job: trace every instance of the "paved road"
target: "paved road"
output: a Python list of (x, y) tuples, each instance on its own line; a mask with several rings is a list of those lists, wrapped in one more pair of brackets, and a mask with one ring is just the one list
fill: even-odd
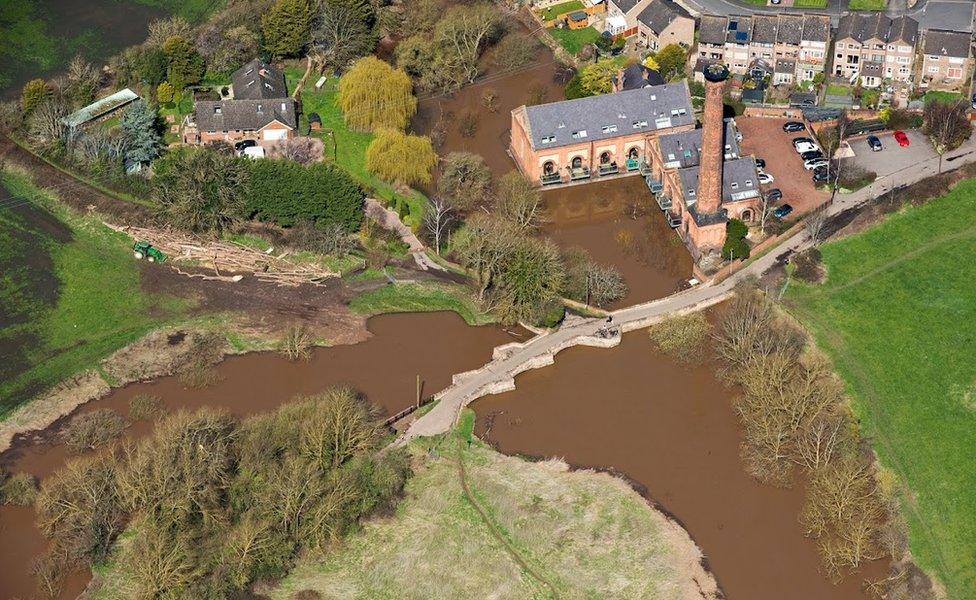
[[(583, 344), (598, 345), (606, 341), (595, 335), (608, 324), (603, 318), (577, 318), (554, 332), (536, 336), (517, 349), (497, 357), (485, 366), (460, 380), (437, 395), (438, 402), (431, 411), (416, 419), (396, 442), (403, 443), (415, 437), (435, 435), (448, 431), (454, 426), (462, 408), (480, 396), (513, 389), (516, 374), (553, 363), (555, 353), (566, 347)], [(618, 310), (612, 313), (614, 326), (629, 330), (646, 326), (653, 321), (681, 311), (695, 310), (716, 303), (729, 296), (737, 283), (747, 277), (761, 275), (788, 256), (807, 247), (809, 242), (806, 232), (801, 230), (774, 249), (752, 262), (733, 276), (718, 284), (705, 284), (659, 300)], [(851, 194), (837, 196), (834, 203), (825, 209), (829, 217), (866, 203), (895, 187), (916, 182), (939, 172), (938, 157), (923, 162), (910, 169), (891, 174)], [(943, 170), (949, 170), (976, 161), (976, 141), (972, 137), (965, 145), (945, 157)]]

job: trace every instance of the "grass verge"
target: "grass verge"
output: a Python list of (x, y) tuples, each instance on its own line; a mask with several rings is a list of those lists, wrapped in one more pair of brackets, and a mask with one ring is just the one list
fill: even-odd
[[(0, 419), (34, 394), (98, 363), (104, 357), (181, 315), (187, 306), (185, 301), (170, 297), (149, 296), (141, 290), (138, 263), (131, 257), (129, 238), (107, 228), (95, 217), (77, 215), (56, 201), (54, 194), (35, 186), (26, 173), (9, 169), (2, 173), (2, 186), (12, 199), (23, 204), (0, 209), (0, 235), (5, 242), (18, 238), (30, 240), (27, 244), (9, 243), (0, 244), (0, 263), (10, 266), (0, 279), (0, 296), (7, 307), (16, 306), (19, 317), (0, 324), (0, 347), (14, 340), (31, 340), (16, 347), (18, 368), (8, 370), (0, 383)], [(59, 241), (50, 234), (51, 225), (66, 229), (70, 234), (68, 241)], [(48, 277), (50, 285), (31, 286), (31, 278)]]
[(856, 412), (883, 465), (895, 472), (906, 488), (902, 502), (909, 525), (911, 551), (917, 562), (944, 583), (948, 598), (965, 598), (976, 586), (976, 474), (972, 462), (972, 449), (976, 447), (976, 332), (976, 263), (966, 258), (976, 251), (976, 179), (964, 180), (944, 197), (893, 215), (883, 223), (860, 234), (820, 247), (829, 276), (820, 287), (794, 281), (786, 297), (790, 311), (810, 329), (820, 346), (829, 353), (848, 386)]
[(794, 8), (825, 8), (827, 5), (827, 0), (795, 0), (793, 4)]
[(849, 6), (849, 10), (856, 11), (882, 11), (886, 9), (888, 0), (850, 0)]
[[(317, 590), (325, 597), (374, 598), (552, 598), (552, 592), (535, 577), (552, 583), (561, 597), (598, 598), (689, 598), (693, 574), (686, 567), (695, 568), (700, 555), (682, 531), (653, 510), (621, 480), (589, 471), (570, 471), (562, 461), (531, 462), (500, 455), (471, 435), (474, 419), (470, 411), (465, 412), (457, 431), (439, 438), (418, 440), (410, 447), (417, 466), (394, 516), (369, 521), (339, 549), (323, 558), (311, 558), (298, 566), (270, 596), (285, 600), (304, 590)], [(463, 487), (459, 468), (463, 460), (467, 490)], [(531, 576), (522, 565), (527, 565), (537, 577)]]
[(489, 314), (483, 313), (467, 290), (458, 285), (427, 283), (406, 283), (389, 285), (356, 296), (349, 304), (350, 309), (361, 314), (373, 315), (383, 313), (410, 312), (428, 312), (449, 310), (457, 313), (470, 325), (479, 325), (494, 322), (494, 318)]

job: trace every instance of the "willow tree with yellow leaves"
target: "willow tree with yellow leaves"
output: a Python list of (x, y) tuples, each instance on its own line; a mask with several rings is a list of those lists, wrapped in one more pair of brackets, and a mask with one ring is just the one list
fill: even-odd
[(437, 163), (437, 157), (429, 137), (410, 135), (394, 129), (383, 129), (378, 132), (375, 138), (367, 147), (365, 155), (367, 169), (387, 181), (405, 184), (428, 184), (431, 180), (431, 171)]
[(403, 130), (417, 109), (417, 99), (413, 96), (411, 78), (403, 71), (392, 67), (384, 61), (373, 56), (367, 56), (357, 61), (340, 79), (338, 89), (338, 101), (348, 128), (363, 131), (372, 131), (382, 129)]

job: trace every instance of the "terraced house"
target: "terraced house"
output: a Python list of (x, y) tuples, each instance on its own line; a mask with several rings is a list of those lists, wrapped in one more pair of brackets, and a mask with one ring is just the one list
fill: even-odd
[(960, 88), (968, 80), (973, 68), (973, 62), (971, 56), (971, 36), (967, 33), (939, 30), (924, 30), (922, 36), (922, 59), (918, 81), (920, 87), (930, 89), (954, 90)]
[(878, 87), (886, 80), (898, 82), (908, 82), (912, 76), (919, 31), (918, 21), (904, 15), (893, 19), (881, 13), (866, 14), (862, 13), (849, 13), (840, 18), (835, 36), (835, 43), (832, 70), (833, 75), (845, 78), (855, 84), (858, 80), (862, 86), (872, 88)]
[(554, 185), (589, 181), (596, 178), (626, 174), (650, 174), (650, 151), (659, 136), (693, 129), (695, 125), (689, 90), (685, 80), (673, 83), (651, 86), (602, 95), (532, 106), (522, 106), (512, 111), (510, 153), (523, 175), (541, 185)]
[(612, 17), (623, 18), (626, 23), (621, 30), (613, 32), (627, 37), (638, 35), (638, 43), (654, 50), (673, 43), (689, 48), (694, 44), (695, 21), (687, 11), (670, 0), (608, 0), (608, 15)]
[(828, 15), (808, 14), (783, 14), (775, 15), (757, 14), (750, 17), (703, 15), (701, 20), (697, 58), (705, 64), (720, 62), (726, 64), (733, 73), (746, 74), (750, 68), (757, 65), (764, 70), (775, 74), (774, 84), (811, 80), (824, 69), (830, 38), (830, 19)]

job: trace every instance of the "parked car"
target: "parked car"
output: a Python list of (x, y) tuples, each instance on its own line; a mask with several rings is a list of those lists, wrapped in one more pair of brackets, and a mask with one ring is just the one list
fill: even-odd
[(763, 172), (759, 172), (758, 177), (760, 184), (768, 184), (773, 183), (774, 177), (767, 173)]
[(823, 153), (819, 150), (814, 150), (806, 152), (801, 154), (801, 158), (805, 161), (824, 157)]
[(773, 216), (781, 220), (793, 212), (793, 207), (789, 204), (783, 204), (773, 210)]
[(249, 148), (257, 146), (257, 141), (250, 139), (246, 139), (237, 142), (233, 145), (238, 154), (243, 155), (244, 151)]
[(820, 167), (825, 167), (829, 164), (827, 160), (823, 158), (814, 158), (816, 159), (806, 160), (803, 162), (805, 170), (812, 170), (816, 169)]
[(871, 150), (875, 152), (883, 151), (883, 146), (881, 140), (877, 136), (871, 135), (866, 138), (866, 140)]
[(788, 133), (792, 133), (796, 132), (805, 131), (806, 129), (805, 125), (801, 122), (795, 121), (789, 121), (783, 125), (783, 131)]
[(766, 198), (767, 202), (771, 202), (782, 199), (783, 195), (782, 191), (778, 188), (774, 188), (766, 191)]
[(814, 169), (812, 179), (815, 184), (824, 183), (828, 182), (830, 178), (829, 172), (826, 167), (823, 167)]
[(809, 152), (816, 151), (820, 151), (819, 147), (811, 143), (802, 143), (795, 145), (795, 149), (798, 154), (803, 154)]
[(816, 141), (809, 137), (797, 137), (792, 139), (792, 143), (795, 147), (801, 143), (807, 143), (812, 144)]
[(755, 163), (757, 168), (761, 170), (765, 168), (766, 164), (765, 160), (761, 158), (754, 158)]
[(898, 130), (894, 132), (893, 136), (896, 141), (899, 145), (903, 147), (907, 147), (910, 145), (910, 141), (908, 137), (904, 131)]

